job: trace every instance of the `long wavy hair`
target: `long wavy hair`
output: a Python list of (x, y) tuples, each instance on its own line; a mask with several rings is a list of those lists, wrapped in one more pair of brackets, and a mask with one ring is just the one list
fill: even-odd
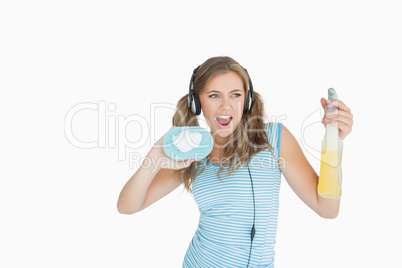
[[(264, 126), (264, 117), (265, 119), (264, 104), (261, 95), (254, 91), (254, 99), (253, 104), (249, 112), (243, 114), (242, 119), (230, 138), (230, 144), (224, 147), (222, 160), (218, 174), (219, 180), (222, 170), (226, 167), (228, 167), (226, 174), (227, 177), (234, 172), (241, 165), (246, 162), (248, 163), (255, 154), (265, 149), (269, 149), (274, 156), (273, 150), (268, 140)], [(238, 74), (242, 81), (245, 94), (247, 96), (249, 85), (249, 76), (243, 67), (233, 59), (229, 57), (214, 57), (205, 61), (198, 69), (193, 84), (193, 92), (199, 96), (215, 76), (227, 73), (232, 71)], [(188, 106), (188, 93), (178, 101), (175, 113), (172, 120), (173, 126), (199, 126), (197, 117)], [(205, 169), (199, 170), (200, 162), (195, 161), (188, 167), (181, 170), (181, 179), (187, 191), (192, 192), (191, 187), (193, 180)]]

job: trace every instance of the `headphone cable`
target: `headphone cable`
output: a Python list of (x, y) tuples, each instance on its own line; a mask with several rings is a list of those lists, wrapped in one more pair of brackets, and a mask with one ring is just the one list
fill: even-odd
[(252, 244), (255, 234), (255, 199), (254, 195), (253, 182), (251, 174), (249, 167), (249, 165), (247, 165), (249, 174), (251, 181), (252, 190), (253, 198), (254, 213), (253, 220), (253, 225), (251, 231), (251, 241), (249, 257), (247, 265), (248, 268), (249, 266), (250, 259), (251, 257)]

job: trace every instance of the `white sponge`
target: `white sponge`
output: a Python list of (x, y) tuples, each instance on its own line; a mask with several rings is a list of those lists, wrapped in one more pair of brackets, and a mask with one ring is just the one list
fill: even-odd
[(195, 148), (198, 148), (201, 142), (202, 138), (202, 134), (198, 132), (192, 132), (188, 130), (186, 130), (181, 132), (180, 131), (179, 135), (173, 135), (172, 138), (174, 147), (175, 146), (182, 152), (187, 152)]

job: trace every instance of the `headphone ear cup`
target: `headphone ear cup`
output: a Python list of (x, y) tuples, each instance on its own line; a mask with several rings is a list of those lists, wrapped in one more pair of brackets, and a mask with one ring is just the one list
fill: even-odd
[(192, 93), (193, 101), (192, 100), (191, 111), (196, 115), (200, 115), (201, 113), (201, 104), (199, 98), (196, 94)]
[(248, 91), (247, 96), (245, 99), (244, 109), (243, 112), (246, 113), (249, 111), (250, 103), (250, 94)]

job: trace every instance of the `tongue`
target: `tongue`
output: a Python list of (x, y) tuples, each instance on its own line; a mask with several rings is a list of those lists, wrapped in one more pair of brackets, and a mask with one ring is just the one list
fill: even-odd
[(220, 124), (225, 125), (229, 124), (231, 120), (231, 118), (223, 119), (225, 118), (217, 118), (217, 120)]

